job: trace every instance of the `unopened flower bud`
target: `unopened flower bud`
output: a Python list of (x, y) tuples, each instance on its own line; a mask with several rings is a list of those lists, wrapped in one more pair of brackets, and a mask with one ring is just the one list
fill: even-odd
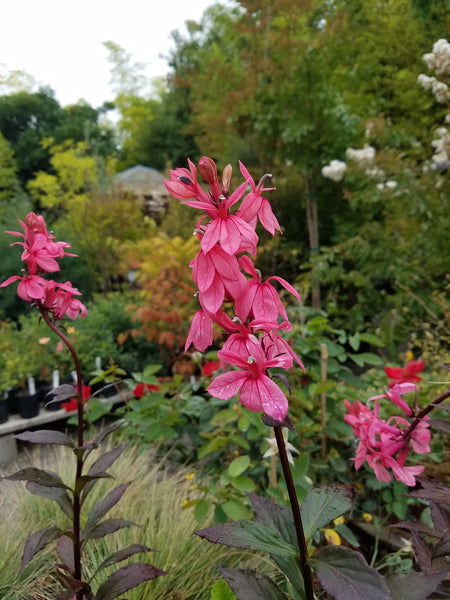
[(222, 190), (224, 195), (227, 196), (229, 195), (231, 179), (232, 175), (232, 167), (229, 163), (223, 170), (222, 175)]
[(201, 175), (205, 181), (211, 185), (218, 184), (218, 180), (217, 169), (215, 164), (213, 160), (206, 156), (202, 156), (198, 163), (198, 168)]
[(46, 233), (46, 226), (45, 221), (42, 215), (38, 215), (33, 212), (31, 212), (26, 215), (25, 222), (27, 227), (35, 233)]

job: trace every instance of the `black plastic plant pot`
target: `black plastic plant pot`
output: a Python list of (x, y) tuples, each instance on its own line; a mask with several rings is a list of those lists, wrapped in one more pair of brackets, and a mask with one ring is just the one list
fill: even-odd
[(0, 401), (0, 424), (7, 422), (9, 417), (8, 398), (1, 398)]
[(18, 405), (17, 395), (19, 391), (19, 388), (8, 389), (7, 395), (8, 407), (9, 414), (16, 414), (19, 412)]
[(19, 412), (20, 416), (25, 419), (30, 418), (36, 417), (39, 413), (40, 403), (40, 394), (38, 393), (31, 395), (24, 391), (23, 393), (18, 393), (17, 397)]

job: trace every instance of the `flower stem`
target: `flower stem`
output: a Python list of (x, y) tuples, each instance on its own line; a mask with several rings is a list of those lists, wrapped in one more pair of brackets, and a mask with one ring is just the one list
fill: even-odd
[(438, 397), (418, 413), (405, 433), (405, 440), (408, 441), (411, 437), (414, 430), (427, 414), (431, 412), (434, 408), (440, 404), (445, 400), (450, 397), (450, 388)]
[(291, 471), (289, 464), (286, 448), (283, 437), (281, 426), (273, 426), (274, 431), (283, 472), (285, 479), (295, 526), (299, 555), (300, 564), (304, 583), (306, 600), (314, 600), (312, 572), (310, 567), (307, 562), (308, 558), (308, 553), (299, 504)]
[[(82, 475), (83, 465), (83, 456), (82, 452), (76, 452), (76, 467), (75, 486), (73, 496), (73, 543), (74, 579), (81, 581), (82, 575), (81, 552), (80, 525), (81, 509), (81, 503), (80, 492), (77, 485)], [(73, 360), (77, 378), (77, 443), (78, 449), (82, 448), (84, 443), (83, 434), (83, 411), (82, 388), (82, 379), (80, 361), (73, 345), (61, 330), (51, 319), (47, 311), (43, 308), (39, 308), (41, 314), (47, 324), (63, 342), (69, 350)], [(83, 590), (75, 594), (76, 600), (83, 600)]]

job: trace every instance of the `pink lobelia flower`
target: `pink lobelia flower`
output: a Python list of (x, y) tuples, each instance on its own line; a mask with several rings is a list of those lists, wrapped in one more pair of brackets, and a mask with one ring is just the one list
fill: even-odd
[(239, 370), (227, 372), (216, 377), (206, 390), (213, 396), (225, 400), (229, 399), (239, 393), (239, 398), (243, 405), (253, 411), (263, 411), (269, 416), (279, 421), (283, 421), (288, 411), (288, 402), (285, 395), (266, 373), (267, 369), (271, 367), (280, 366), (280, 361), (276, 359), (267, 359), (261, 346), (257, 341), (249, 340), (247, 347), (248, 354), (244, 356), (236, 353), (222, 350), (217, 354), (224, 363), (237, 366)]
[(189, 332), (185, 345), (185, 351), (186, 353), (192, 343), (198, 351), (203, 352), (212, 344), (213, 338), (213, 322), (211, 317), (208, 312), (202, 309), (196, 312), (192, 320)]
[(197, 171), (195, 166), (188, 158), (189, 169), (183, 168), (178, 168), (170, 171), (170, 180), (164, 179), (163, 182), (170, 194), (177, 199), (182, 200), (187, 200), (191, 198), (195, 198), (204, 202), (208, 203), (210, 199), (207, 193), (202, 189), (197, 180)]
[(244, 165), (239, 161), (241, 173), (252, 188), (252, 192), (246, 195), (239, 208), (237, 215), (241, 217), (248, 222), (254, 227), (256, 226), (256, 220), (259, 219), (264, 228), (274, 236), (276, 230), (281, 232), (280, 226), (275, 216), (272, 211), (269, 201), (261, 195), (262, 192), (273, 190), (277, 188), (262, 188), (263, 180), (269, 175), (265, 175), (256, 186), (253, 179)]
[(47, 284), (47, 280), (37, 275), (24, 275), (23, 277), (17, 276), (12, 276), (3, 282), (0, 286), (0, 288), (5, 287), (15, 281), (19, 280), (20, 282), (17, 289), (17, 292), (20, 298), (28, 302), (32, 302), (38, 300), (42, 301), (46, 294)]
[(403, 383), (394, 383), (391, 389), (385, 394), (375, 396), (369, 399), (368, 402), (379, 399), (383, 398), (387, 398), (400, 408), (409, 416), (413, 415), (413, 411), (407, 403), (403, 400), (401, 396), (405, 394), (419, 389), (419, 387), (414, 384), (405, 382)]
[(273, 280), (277, 281), (295, 297), (300, 303), (300, 297), (297, 291), (286, 281), (283, 278), (276, 276), (269, 277), (263, 284), (261, 273), (256, 270), (251, 260), (248, 256), (242, 256), (239, 260), (240, 266), (254, 278), (247, 282), (242, 293), (236, 300), (236, 314), (244, 322), (249, 316), (259, 321), (277, 322), (279, 314), (286, 321), (288, 321), (288, 316), (275, 288), (269, 282)]
[(421, 377), (416, 374), (424, 370), (425, 364), (423, 359), (417, 361), (413, 360), (409, 361), (403, 368), (391, 367), (388, 366), (384, 368), (386, 374), (391, 381), (389, 383), (389, 387), (393, 387), (395, 384), (407, 382), (417, 382), (421, 381)]

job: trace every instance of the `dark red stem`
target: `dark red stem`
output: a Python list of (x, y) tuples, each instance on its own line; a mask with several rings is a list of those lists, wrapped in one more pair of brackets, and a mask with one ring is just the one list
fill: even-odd
[(427, 415), (436, 407), (449, 397), (450, 397), (450, 388), (438, 397), (418, 413), (407, 430), (405, 432), (405, 441), (409, 441), (411, 437), (413, 432), (418, 425), (423, 419)]
[[(75, 368), (77, 380), (77, 444), (78, 448), (82, 448), (84, 443), (83, 436), (83, 412), (82, 389), (82, 379), (80, 361), (73, 345), (61, 330), (51, 319), (47, 310), (41, 307), (39, 309), (42, 316), (47, 324), (63, 342), (66, 346), (71, 354)], [(73, 533), (74, 575), (75, 579), (81, 581), (82, 574), (81, 555), (80, 523), (81, 505), (80, 493), (78, 489), (78, 483), (82, 475), (83, 463), (83, 456), (81, 452), (76, 452), (76, 458), (77, 462), (76, 467), (75, 486), (73, 496)], [(81, 591), (76, 593), (76, 600), (83, 600), (84, 593)]]
[(274, 431), (283, 472), (285, 479), (293, 516), (299, 552), (300, 567), (302, 572), (305, 590), (305, 600), (314, 600), (312, 571), (308, 563), (308, 553), (299, 504), (289, 463), (281, 426), (274, 426)]

